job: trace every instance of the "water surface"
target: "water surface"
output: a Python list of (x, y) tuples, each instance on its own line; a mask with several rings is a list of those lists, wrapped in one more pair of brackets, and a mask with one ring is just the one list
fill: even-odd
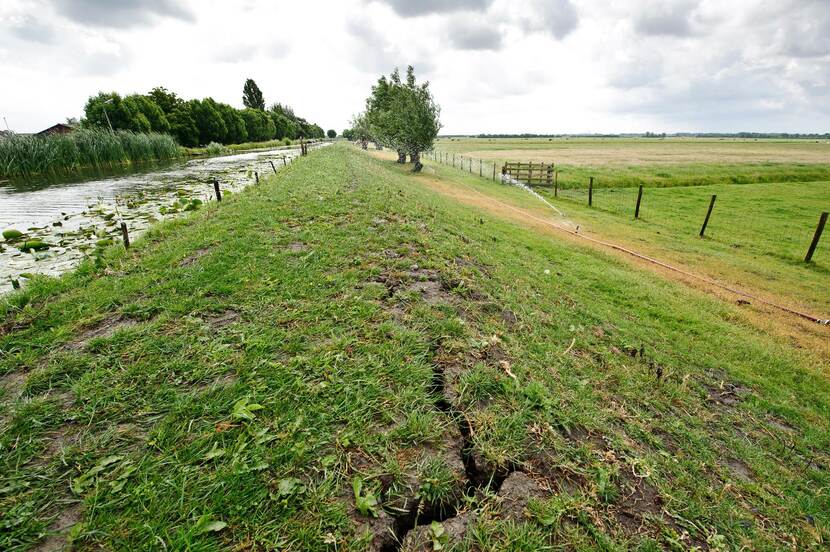
[(41, 179), (0, 183), (0, 230), (13, 228), (25, 233), (27, 239), (39, 239), (49, 244), (49, 250), (23, 253), (20, 248), (25, 239), (11, 243), (0, 240), (0, 293), (11, 289), (11, 279), (19, 279), (25, 286), (26, 274), (42, 274), (56, 276), (74, 268), (85, 258), (94, 254), (109, 241), (120, 242), (120, 221), (127, 222), (131, 239), (136, 239), (155, 221), (177, 216), (199, 207), (199, 202), (214, 201), (213, 178), (217, 179), (223, 191), (237, 192), (255, 181), (255, 172), (266, 175), (286, 165), (300, 153), (298, 148), (261, 151), (216, 157), (174, 161), (141, 166), (116, 174), (92, 174), (69, 180)]

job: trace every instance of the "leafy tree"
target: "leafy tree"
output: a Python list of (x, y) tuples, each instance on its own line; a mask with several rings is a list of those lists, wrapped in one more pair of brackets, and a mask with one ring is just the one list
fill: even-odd
[(341, 134), (341, 136), (347, 140), (352, 141), (354, 140), (354, 131), (350, 128), (346, 129), (344, 129)]
[(367, 149), (369, 140), (371, 137), (368, 120), (365, 113), (362, 113), (352, 118), (352, 132), (355, 140), (360, 142), (362, 149)]
[(265, 101), (261, 91), (253, 79), (248, 78), (246, 81), (243, 88), (243, 103), (246, 108), (254, 109), (264, 111), (265, 109)]
[(190, 102), (182, 102), (168, 117), (170, 125), (170, 132), (178, 141), (182, 146), (194, 147), (199, 145), (200, 138), (199, 129), (192, 114)]
[(237, 109), (209, 98), (185, 101), (169, 90), (159, 85), (143, 95), (135, 94), (123, 97), (114, 92), (101, 92), (87, 100), (81, 125), (88, 127), (109, 128), (108, 117), (114, 129), (122, 129), (140, 132), (154, 131), (171, 133), (184, 146), (195, 146), (212, 142), (220, 142), (225, 144), (288, 138), (293, 140), (301, 136), (308, 138), (324, 138), (326, 134), (323, 128), (296, 115), (291, 107), (277, 103), (272, 104), (268, 111), (264, 111), (264, 102), (261, 92), (253, 81), (248, 79), (245, 86), (245, 103), (257, 104), (256, 108)]
[(440, 108), (434, 100), (429, 89), (429, 82), (417, 85), (413, 67), (409, 66), (407, 70), (407, 80), (406, 85), (400, 88), (394, 95), (392, 110), (400, 131), (400, 137), (405, 149), (409, 154), (414, 165), (413, 172), (421, 171), (420, 153), (431, 149), (441, 127), (440, 118)]
[(269, 115), (262, 111), (249, 108), (241, 111), (240, 114), (244, 120), (248, 135), (248, 139), (252, 141), (263, 141), (275, 138), (275, 126), (273, 121)]
[(329, 129), (326, 134), (329, 139), (333, 139), (337, 137), (337, 133), (335, 130), (331, 129)]
[(366, 103), (367, 107), (365, 115), (357, 122), (368, 128), (353, 127), (360, 141), (361, 133), (371, 135), (376, 142), (395, 149), (398, 153), (398, 162), (405, 162), (407, 153), (414, 164), (413, 171), (421, 171), (420, 153), (431, 148), (440, 128), (440, 108), (435, 102), (429, 90), (429, 83), (418, 85), (416, 79), (413, 66), (407, 68), (406, 82), (402, 82), (397, 68), (387, 80), (384, 76), (379, 79)]
[(170, 91), (163, 87), (155, 87), (147, 94), (166, 115), (170, 115), (172, 113), (184, 103), (182, 99), (178, 97), (175, 93)]
[(245, 121), (238, 110), (227, 104), (221, 103), (217, 103), (217, 111), (219, 112), (227, 130), (224, 143), (242, 143), (248, 140), (248, 133)]
[(219, 112), (216, 108), (216, 102), (209, 98), (203, 100), (189, 100), (190, 111), (199, 133), (199, 144), (204, 145), (213, 142), (223, 142), (227, 133), (227, 128)]
[(84, 108), (84, 117), (82, 121), (82, 126), (91, 127), (109, 128), (110, 126), (114, 129), (134, 130), (133, 115), (129, 109), (124, 103), (120, 95), (115, 92), (106, 93), (101, 91), (95, 96), (90, 97), (87, 101)]
[(284, 115), (281, 113), (273, 111), (269, 111), (268, 114), (273, 122), (275, 127), (275, 132), (274, 137), (278, 139), (289, 138), (293, 138), (293, 131), (295, 130), (294, 123)]
[[(124, 98), (124, 103), (131, 112), (133, 117), (134, 125), (139, 125), (144, 126), (143, 120), (146, 120), (149, 126), (148, 130), (164, 133), (169, 132), (170, 126), (166, 116), (162, 109), (158, 106), (152, 98), (148, 96), (135, 94)], [(145, 129), (133, 128), (133, 130), (140, 131), (144, 131)]]
[(325, 138), (326, 134), (322, 127), (316, 124), (309, 124), (309, 137), (316, 139), (321, 139)]

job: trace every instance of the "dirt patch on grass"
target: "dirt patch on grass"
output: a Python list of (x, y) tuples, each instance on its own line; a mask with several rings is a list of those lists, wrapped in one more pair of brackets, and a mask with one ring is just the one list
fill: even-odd
[(239, 321), (241, 318), (240, 314), (236, 311), (231, 309), (228, 309), (223, 311), (214, 313), (210, 313), (203, 316), (204, 322), (213, 329), (218, 330), (226, 327)]
[(84, 331), (74, 340), (67, 343), (64, 347), (65, 350), (75, 351), (83, 349), (92, 340), (98, 338), (106, 338), (111, 336), (116, 332), (123, 329), (131, 327), (137, 324), (136, 320), (129, 319), (116, 314), (111, 317), (105, 319)]
[(726, 458), (725, 464), (732, 476), (737, 479), (742, 481), (747, 482), (752, 480), (752, 472), (748, 465), (740, 459), (732, 458)]
[(185, 258), (179, 262), (179, 267), (186, 267), (190, 266), (209, 253), (209, 248), (199, 248), (190, 255)]
[(32, 552), (59, 552), (65, 549), (66, 541), (66, 536), (71, 528), (82, 521), (82, 510), (80, 504), (72, 504), (63, 508), (49, 527), (49, 536), (29, 550)]
[(779, 432), (788, 434), (797, 432), (797, 429), (786, 421), (781, 418), (772, 416), (768, 418), (767, 417), (766, 422), (770, 427)]
[(431, 526), (419, 526), (415, 528), (406, 535), (401, 547), (401, 552), (431, 552), (436, 549), (435, 544), (445, 547), (454, 547), (461, 544), (470, 526), (475, 522), (476, 516), (475, 512), (466, 512), (440, 523), (441, 530), (439, 532), (433, 531)]
[(634, 476), (624, 470), (619, 479), (620, 498), (617, 502), (615, 512), (616, 518), (625, 531), (630, 534), (641, 533), (646, 522), (645, 516), (661, 517), (663, 500), (655, 488), (643, 478)]
[(287, 250), (291, 252), (302, 252), (308, 250), (308, 246), (304, 243), (299, 241), (290, 243), (287, 247)]
[(238, 375), (235, 373), (230, 373), (223, 374), (210, 381), (199, 384), (194, 388), (199, 392), (202, 392), (210, 390), (229, 387), (236, 384), (239, 380)]
[(502, 501), (499, 509), (502, 517), (508, 519), (518, 522), (526, 519), (526, 508), (531, 499), (543, 497), (545, 494), (540, 485), (526, 474), (519, 471), (515, 471), (508, 476), (504, 481), (499, 491), (498, 495)]
[(0, 386), (4, 391), (4, 400), (15, 400), (21, 396), (28, 376), (28, 373), (16, 371), (0, 376)]
[(734, 407), (743, 400), (751, 393), (751, 389), (740, 384), (726, 381), (726, 375), (719, 373), (711, 373), (707, 381), (702, 381), (707, 393), (707, 399), (710, 404), (727, 407)]
[(440, 282), (431, 280), (411, 282), (400, 289), (404, 292), (410, 292), (419, 294), (422, 300), (428, 304), (435, 305), (447, 302), (448, 296), (444, 290)]
[(73, 445), (77, 439), (77, 428), (73, 425), (67, 424), (46, 436), (47, 444), (45, 449), (41, 455), (34, 461), (34, 465), (46, 465), (62, 453), (64, 449)]

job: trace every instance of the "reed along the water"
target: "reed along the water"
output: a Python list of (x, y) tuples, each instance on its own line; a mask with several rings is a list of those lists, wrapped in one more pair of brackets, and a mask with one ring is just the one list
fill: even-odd
[(56, 134), (45, 136), (15, 134), (0, 138), (0, 176), (15, 177), (66, 172), (82, 169), (108, 167), (130, 163), (168, 159), (181, 155), (181, 149), (173, 137), (158, 133), (137, 133), (129, 131), (111, 131), (92, 129), (80, 129), (67, 134)]

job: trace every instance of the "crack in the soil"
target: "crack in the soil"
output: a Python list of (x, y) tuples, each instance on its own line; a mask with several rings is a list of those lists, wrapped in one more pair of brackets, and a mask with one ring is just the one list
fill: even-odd
[[(518, 469), (514, 466), (489, 471), (478, 465), (473, 454), (473, 433), (470, 421), (465, 414), (446, 397), (446, 385), (443, 371), (437, 364), (433, 364), (433, 373), (430, 391), (434, 398), (435, 407), (456, 422), (461, 438), (460, 453), (466, 476), (465, 495), (472, 497), (483, 491), (497, 493), (508, 476)], [(420, 501), (415, 501), (415, 505), (407, 513), (395, 516), (395, 542), (384, 546), (380, 552), (396, 552), (401, 550), (407, 535), (418, 526), (428, 525), (434, 522), (443, 522), (456, 517), (459, 512), (457, 504), (431, 504), (426, 508), (422, 507), (426, 504)]]

